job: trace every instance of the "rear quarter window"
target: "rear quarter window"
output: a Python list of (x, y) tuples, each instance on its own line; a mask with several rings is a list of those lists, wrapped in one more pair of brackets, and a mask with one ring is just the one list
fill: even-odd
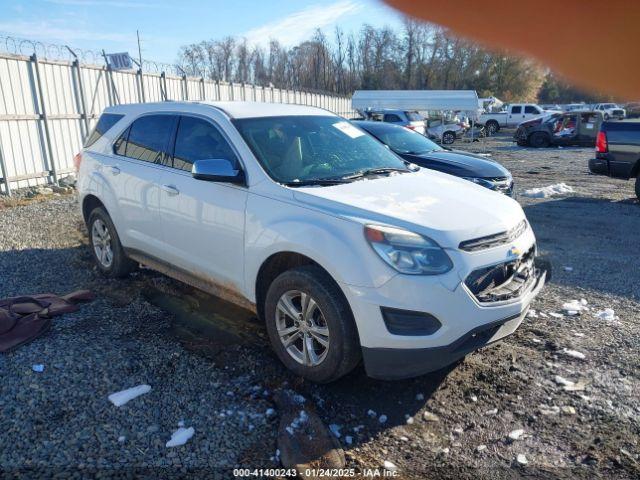
[(110, 129), (120, 120), (125, 116), (120, 114), (103, 113), (100, 117), (94, 129), (89, 136), (85, 143), (84, 147), (86, 148), (92, 145), (96, 142)]

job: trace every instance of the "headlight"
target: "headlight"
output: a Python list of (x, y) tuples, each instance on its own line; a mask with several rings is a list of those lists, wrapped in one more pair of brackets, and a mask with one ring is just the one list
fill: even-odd
[(399, 228), (382, 226), (366, 225), (365, 230), (365, 237), (376, 252), (382, 259), (400, 273), (418, 275), (435, 275), (447, 272), (453, 268), (452, 262), (444, 250), (434, 241), (427, 237)]

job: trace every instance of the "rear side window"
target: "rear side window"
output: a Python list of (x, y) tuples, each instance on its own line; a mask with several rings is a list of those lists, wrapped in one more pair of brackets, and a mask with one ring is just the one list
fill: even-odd
[(173, 167), (182, 170), (191, 171), (192, 165), (196, 160), (213, 159), (226, 159), (237, 165), (237, 157), (228, 142), (216, 127), (206, 120), (193, 117), (181, 116), (176, 136), (173, 163)]
[(524, 113), (527, 114), (536, 114), (536, 115), (540, 113), (536, 107), (532, 106), (525, 106)]
[(419, 121), (423, 120), (422, 116), (417, 112), (413, 111), (408, 111), (404, 113), (410, 121)]
[(125, 116), (120, 114), (103, 113), (100, 117), (94, 129), (86, 141), (84, 147), (86, 148), (94, 144), (98, 140), (112, 127), (121, 119)]
[(167, 146), (173, 131), (175, 121), (175, 117), (171, 115), (148, 115), (135, 120), (129, 128), (118, 140), (115, 145), (115, 151), (117, 154), (144, 161), (155, 163), (162, 162), (164, 157), (167, 153)]
[(517, 114), (521, 113), (522, 106), (513, 106), (511, 112), (513, 114)]
[(384, 122), (395, 123), (400, 122), (402, 121), (400, 117), (398, 115), (394, 114), (385, 114), (384, 117)]

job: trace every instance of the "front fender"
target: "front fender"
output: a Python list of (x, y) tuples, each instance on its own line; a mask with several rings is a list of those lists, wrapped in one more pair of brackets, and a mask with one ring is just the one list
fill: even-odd
[(397, 274), (375, 254), (366, 241), (361, 224), (286, 202), (261, 197), (257, 198), (249, 198), (247, 209), (247, 218), (245, 248), (245, 275), (246, 295), (250, 300), (255, 301), (255, 286), (258, 273), (264, 262), (274, 254), (282, 252), (291, 252), (300, 254), (310, 258), (324, 268), (337, 282), (362, 287), (378, 287)]

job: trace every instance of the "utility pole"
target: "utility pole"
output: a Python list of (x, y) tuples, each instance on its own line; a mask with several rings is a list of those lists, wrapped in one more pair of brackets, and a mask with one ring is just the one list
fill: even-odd
[(142, 68), (142, 64), (141, 45), (139, 31), (140, 30), (136, 30), (137, 40), (138, 48), (139, 60), (139, 64), (141, 70)]

